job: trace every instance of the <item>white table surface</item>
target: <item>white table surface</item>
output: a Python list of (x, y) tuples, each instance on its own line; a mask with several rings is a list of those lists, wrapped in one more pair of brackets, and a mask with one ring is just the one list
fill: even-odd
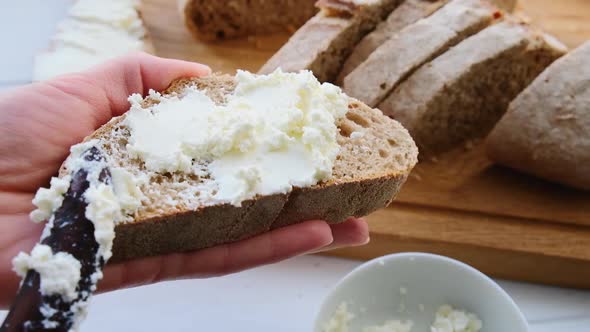
[[(215, 279), (178, 281), (124, 290), (96, 296), (93, 301), (88, 319), (82, 326), (82, 332), (101, 331), (236, 331), (270, 331), (293, 332), (310, 331), (318, 307), (332, 285), (361, 262), (316, 256), (307, 256), (237, 274)], [(63, 16), (69, 0), (0, 0), (0, 35), (2, 42), (0, 57), (0, 91), (30, 82), (33, 55), (45, 47), (57, 21)], [(531, 332), (548, 332), (567, 331), (590, 332), (590, 292), (505, 281), (499, 281), (500, 285), (511, 295), (524, 312), (531, 326)], [(0, 319), (4, 318), (5, 312), (0, 311)]]

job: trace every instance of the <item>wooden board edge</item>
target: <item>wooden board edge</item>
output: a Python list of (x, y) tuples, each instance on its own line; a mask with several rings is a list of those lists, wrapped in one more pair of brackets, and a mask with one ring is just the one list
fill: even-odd
[(542, 255), (479, 247), (468, 245), (435, 242), (416, 239), (399, 237), (393, 241), (391, 237), (372, 234), (371, 241), (368, 245), (359, 247), (340, 249), (324, 253), (325, 255), (363, 260), (368, 260), (388, 254), (407, 252), (423, 252), (447, 256), (463, 262), (494, 278), (507, 279), (556, 286), (590, 289), (590, 261), (552, 257)]

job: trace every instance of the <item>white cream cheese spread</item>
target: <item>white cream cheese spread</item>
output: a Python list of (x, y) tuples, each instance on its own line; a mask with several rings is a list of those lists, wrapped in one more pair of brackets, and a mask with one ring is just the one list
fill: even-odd
[(51, 46), (49, 50), (38, 55), (35, 59), (33, 81), (45, 80), (62, 74), (84, 70), (111, 58), (135, 51), (152, 51), (145, 41), (147, 34), (138, 12), (139, 0), (78, 0), (69, 11), (66, 19), (59, 24), (57, 33), (52, 39)]
[(482, 322), (475, 314), (453, 309), (450, 305), (444, 305), (439, 307), (436, 314), (435, 320), (431, 327), (431, 332), (476, 332), (480, 331), (483, 325)]
[(124, 124), (131, 130), (127, 149), (131, 155), (144, 161), (146, 168), (152, 171), (164, 173), (183, 172), (211, 178), (210, 185), (202, 189), (201, 197), (210, 197), (210, 204), (229, 203), (239, 206), (242, 201), (256, 196), (290, 192), (293, 186), (310, 186), (331, 177), (333, 165), (340, 148), (337, 142), (338, 129), (335, 121), (344, 116), (348, 109), (348, 99), (338, 87), (328, 83), (320, 84), (311, 72), (287, 73), (278, 70), (268, 75), (256, 75), (243, 71), (237, 72), (235, 91), (227, 97), (225, 103), (217, 104), (203, 92), (195, 88), (188, 88), (180, 95), (164, 96), (152, 91), (151, 98), (159, 102), (146, 108), (141, 105), (141, 96), (130, 96), (131, 109), (126, 116)]
[[(130, 220), (132, 215), (140, 206), (144, 195), (139, 189), (140, 185), (146, 182), (147, 178), (135, 177), (121, 167), (109, 167), (111, 174), (111, 184), (107, 185), (98, 181), (98, 171), (100, 164), (95, 161), (93, 166), (84, 165), (89, 163), (80, 157), (83, 152), (96, 145), (97, 141), (93, 140), (88, 142), (75, 145), (71, 148), (71, 155), (65, 163), (68, 170), (88, 169), (90, 166), (90, 187), (85, 193), (85, 199), (88, 204), (86, 211), (86, 217), (95, 224), (95, 238), (99, 245), (99, 253), (106, 261), (112, 254), (111, 250), (114, 237), (114, 227), (116, 223)], [(70, 176), (52, 179), (50, 188), (40, 188), (33, 200), (33, 204), (37, 207), (30, 215), (31, 219), (36, 222), (47, 220), (51, 215), (62, 203), (63, 197), (69, 186)], [(46, 230), (51, 227), (51, 221), (47, 225)], [(106, 160), (103, 165), (107, 165)], [(92, 169), (95, 169), (93, 174)]]
[(78, 0), (70, 9), (68, 13), (70, 17), (83, 21), (103, 24), (112, 26), (114, 28), (127, 30), (138, 37), (142, 37), (145, 32), (142, 22), (138, 14), (139, 0)]
[(38, 208), (30, 214), (31, 221), (38, 223), (45, 221), (51, 216), (56, 209), (60, 207), (63, 201), (63, 196), (69, 188), (70, 176), (66, 176), (62, 178), (52, 178), (50, 184), (51, 185), (50, 189), (44, 188), (40, 188), (37, 192), (32, 202)]
[[(86, 211), (86, 218), (94, 223), (95, 231), (95, 238), (99, 246), (98, 254), (107, 261), (112, 255), (112, 245), (115, 235), (114, 228), (117, 223), (129, 221), (134, 213), (141, 205), (141, 200), (145, 197), (139, 189), (140, 185), (146, 182), (147, 178), (134, 176), (123, 168), (115, 167), (109, 167), (107, 161), (90, 163), (81, 158), (82, 153), (98, 144), (97, 139), (75, 145), (71, 149), (71, 154), (65, 164), (67, 169), (71, 171), (83, 168), (89, 170), (90, 185), (84, 194), (85, 200), (88, 204)], [(101, 169), (107, 166), (111, 174), (110, 184), (99, 182), (98, 177)], [(53, 186), (48, 190), (53, 191)]]
[(24, 277), (29, 270), (33, 269), (39, 273), (40, 277), (40, 290), (43, 295), (60, 295), (67, 300), (72, 300), (76, 298), (76, 288), (80, 279), (80, 273), (81, 265), (79, 261), (70, 254), (61, 252), (54, 254), (49, 246), (45, 245), (37, 244), (29, 255), (21, 252), (13, 259), (14, 270), (19, 276)]
[(51, 317), (59, 311), (55, 309), (50, 306), (45, 304), (41, 306), (40, 311), (40, 313), (46, 318), (43, 320), (43, 324), (44, 328), (49, 329), (54, 329), (58, 327), (59, 325), (58, 323), (48, 318), (49, 317)]
[(348, 309), (348, 305), (345, 301), (339, 305), (329, 321), (324, 325), (323, 332), (348, 332), (349, 330), (348, 326), (350, 321), (355, 317)]
[[(478, 332), (483, 328), (483, 323), (475, 314), (455, 309), (449, 305), (443, 305), (438, 308), (434, 321), (431, 325), (430, 332)], [(330, 320), (324, 326), (323, 332), (349, 332), (349, 324), (355, 316), (348, 309), (347, 303), (343, 302), (338, 306)], [(362, 332), (411, 332), (414, 322), (410, 320), (403, 321), (391, 319), (382, 324), (363, 328)], [(421, 312), (424, 312), (424, 307), (421, 303), (419, 306)]]

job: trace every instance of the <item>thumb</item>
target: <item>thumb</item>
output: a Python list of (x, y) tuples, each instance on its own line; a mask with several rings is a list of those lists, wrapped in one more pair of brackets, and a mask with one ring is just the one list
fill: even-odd
[(134, 53), (111, 60), (85, 71), (59, 77), (45, 83), (92, 105), (95, 120), (95, 129), (109, 120), (114, 116), (119, 116), (129, 109), (128, 97), (132, 94), (137, 93), (144, 95), (151, 89), (159, 91), (165, 89), (175, 79), (185, 77), (197, 77), (209, 75), (211, 71), (209, 67), (201, 64), (179, 60), (161, 58), (143, 53)]

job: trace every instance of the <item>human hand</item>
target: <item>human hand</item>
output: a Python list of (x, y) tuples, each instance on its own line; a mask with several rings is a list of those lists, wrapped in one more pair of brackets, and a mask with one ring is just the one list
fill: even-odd
[[(61, 164), (69, 153), (69, 147), (77, 143), (113, 117), (123, 114), (129, 108), (127, 97), (134, 93), (146, 94), (150, 89), (164, 90), (174, 78), (207, 75), (210, 71), (207, 66), (177, 60), (163, 59), (143, 54), (134, 54), (117, 59), (83, 73), (67, 75), (53, 80), (30, 85), (0, 95), (0, 286), (0, 309), (7, 306), (16, 293), (19, 281), (12, 269), (11, 259), (20, 251), (29, 251), (39, 239), (43, 226), (30, 222), (28, 214), (33, 208), (31, 201), (37, 188), (48, 185), (50, 177), (56, 174)], [(369, 241), (367, 224), (361, 219), (351, 219), (339, 225), (330, 225), (322, 221), (310, 221), (276, 230), (247, 240), (193, 252), (147, 258), (104, 267), (105, 276), (99, 285), (99, 291), (105, 291), (140, 284), (180, 278), (217, 276), (283, 260), (298, 255), (345, 246), (361, 245)]]

